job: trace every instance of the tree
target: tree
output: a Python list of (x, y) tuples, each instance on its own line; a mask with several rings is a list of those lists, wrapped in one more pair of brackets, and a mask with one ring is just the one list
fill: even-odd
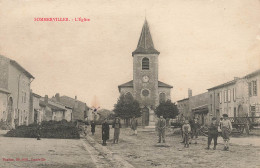
[(114, 113), (115, 112), (105, 109), (100, 109), (100, 111), (99, 109), (97, 113), (99, 114), (99, 121), (103, 122), (104, 120), (105, 119), (109, 119), (107, 120), (111, 119), (111, 117)]
[(129, 119), (135, 116), (136, 118), (141, 116), (141, 109), (138, 101), (136, 100), (131, 96), (127, 96), (121, 95), (118, 100), (116, 104), (114, 105), (114, 109), (115, 115), (121, 118), (126, 120), (128, 126), (128, 123)]
[(179, 113), (178, 109), (176, 104), (171, 102), (171, 100), (169, 100), (161, 102), (157, 108), (156, 107), (155, 113), (158, 117), (163, 116), (165, 118), (175, 118)]

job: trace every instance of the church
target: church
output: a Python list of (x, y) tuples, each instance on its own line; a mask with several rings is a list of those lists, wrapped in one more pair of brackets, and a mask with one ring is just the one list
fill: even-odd
[(140, 119), (140, 123), (144, 126), (155, 126), (155, 116), (154, 111), (161, 101), (165, 101), (171, 98), (171, 92), (172, 86), (162, 82), (158, 80), (158, 57), (160, 53), (159, 51), (155, 49), (147, 20), (145, 19), (140, 36), (137, 47), (132, 53), (133, 61), (133, 80), (120, 85), (118, 87), (120, 95), (131, 96), (139, 102), (142, 110), (142, 115)]

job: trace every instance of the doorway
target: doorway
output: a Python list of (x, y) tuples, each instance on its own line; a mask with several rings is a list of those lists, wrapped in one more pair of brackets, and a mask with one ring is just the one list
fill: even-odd
[(148, 126), (149, 124), (149, 109), (146, 107), (145, 106), (142, 110), (142, 125), (144, 126)]
[(12, 123), (12, 119), (13, 105), (13, 100), (11, 96), (8, 101), (8, 107), (7, 118), (7, 122), (10, 126)]

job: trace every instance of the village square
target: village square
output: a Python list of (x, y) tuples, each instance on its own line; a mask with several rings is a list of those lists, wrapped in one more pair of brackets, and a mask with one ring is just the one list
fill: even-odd
[[(119, 79), (121, 69), (111, 66), (118, 74), (114, 75), (104, 69), (106, 64), (101, 64), (102, 61), (107, 62), (105, 56), (87, 67), (74, 66), (70, 67), (57, 58), (50, 56), (51, 60), (45, 59), (49, 65), (40, 70), (33, 71), (39, 74), (49, 71), (45, 74), (44, 81), (34, 84), (39, 78), (28, 70), (30, 63), (26, 64), (3, 52), (0, 46), (0, 167), (12, 167), (68, 168), (72, 167), (107, 168), (130, 168), (153, 167), (164, 168), (195, 167), (250, 168), (260, 167), (259, 157), (260, 147), (260, 69), (256, 67), (253, 71), (241, 73), (241, 76), (235, 76), (219, 83), (217, 78), (210, 78), (215, 80), (212, 85), (204, 85), (202, 80), (199, 88), (205, 91), (197, 93), (194, 80), (181, 76), (180, 80), (190, 83), (189, 88), (184, 88), (175, 89), (175, 83), (169, 83), (171, 76), (170, 70), (176, 68), (166, 63), (170, 60), (160, 61), (168, 51), (158, 49), (156, 44), (160, 43), (164, 36), (153, 36), (162, 32), (155, 26), (162, 23), (151, 23), (149, 17), (145, 15), (142, 25), (136, 25), (139, 30), (138, 39), (133, 39), (135, 46), (127, 46), (132, 52), (127, 54), (131, 62), (126, 61), (122, 62), (128, 69), (132, 75)], [(51, 74), (55, 69), (55, 61), (63, 63), (62, 74), (70, 73), (77, 78), (82, 78), (81, 69), (86, 68), (83, 74), (93, 74), (92, 82), (97, 86), (83, 85), (75, 79), (62, 84), (63, 78)], [(93, 92), (113, 91), (105, 97), (116, 96), (110, 109), (100, 102), (101, 97), (93, 94), (91, 100), (82, 98), (85, 93), (81, 91), (72, 96), (65, 90), (81, 90), (88, 87)], [(57, 81), (61, 81), (56, 92), (48, 92), (48, 86)], [(184, 98), (174, 97), (176, 92), (181, 92)], [(38, 19), (39, 22), (50, 21), (49, 17)], [(112, 46), (104, 44), (104, 54)], [(160, 69), (169, 70), (169, 74), (161, 73)], [(109, 82), (118, 83), (112, 89)], [(118, 43), (117, 49), (126, 47)], [(198, 77), (208, 73), (203, 71), (203, 74), (196, 74)], [(122, 39), (135, 38), (129, 35)], [(190, 71), (188, 67), (183, 66), (184, 70)], [(65, 55), (64, 59), (74, 59)], [(37, 89), (39, 84), (43, 85), (41, 89)], [(100, 36), (107, 34), (101, 31)], [(232, 69), (229, 69), (229, 73), (233, 74)], [(63, 51), (57, 49), (57, 54)], [(92, 20), (87, 17), (89, 24)], [(87, 57), (90, 62), (93, 58)], [(180, 56), (174, 55), (172, 59)], [(123, 78), (128, 80), (121, 82)], [(107, 82), (102, 85), (103, 80)], [(115, 60), (120, 58), (110, 58)], [(217, 72), (213, 73), (218, 76)]]

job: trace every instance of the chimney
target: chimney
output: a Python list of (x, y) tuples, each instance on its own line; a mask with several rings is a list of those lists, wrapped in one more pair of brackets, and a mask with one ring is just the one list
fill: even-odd
[(47, 105), (48, 101), (48, 95), (45, 95), (44, 100), (44, 101)]
[(188, 92), (188, 96), (189, 98), (192, 97), (192, 91), (189, 87)]
[(56, 101), (59, 102), (60, 102), (60, 94), (58, 93), (56, 93), (55, 96)]
[(77, 96), (75, 96), (75, 100), (77, 100)]

